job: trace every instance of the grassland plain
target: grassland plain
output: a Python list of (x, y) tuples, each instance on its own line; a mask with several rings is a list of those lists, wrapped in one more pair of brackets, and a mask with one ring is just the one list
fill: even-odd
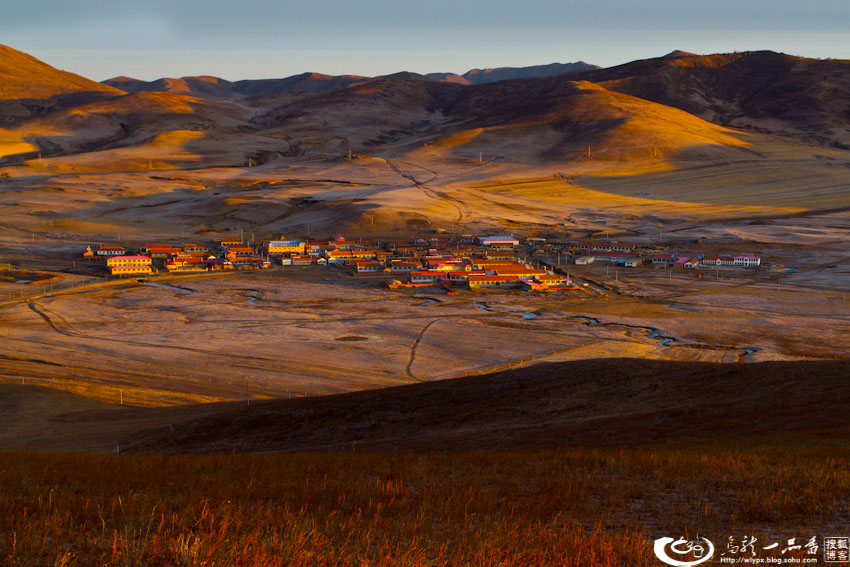
[(159, 278), (154, 282), (120, 281), (100, 282), (80, 277), (18, 270), (0, 283), (0, 316), (2, 382), (46, 385), (75, 392), (107, 402), (147, 406), (327, 394), (473, 374), (549, 360), (574, 360), (609, 356), (722, 362), (841, 357), (850, 309), (840, 291), (776, 282), (769, 273), (730, 275), (721, 280), (697, 279), (682, 273), (669, 278), (653, 268), (615, 275), (595, 266), (573, 273), (608, 285), (607, 296), (584, 292), (531, 297), (524, 294), (442, 295), (394, 292), (334, 269), (316, 267), (255, 273)]

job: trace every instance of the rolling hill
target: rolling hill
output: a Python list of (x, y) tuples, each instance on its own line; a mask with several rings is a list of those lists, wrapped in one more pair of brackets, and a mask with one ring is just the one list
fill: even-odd
[(462, 451), (547, 447), (676, 446), (683, 444), (709, 444), (714, 441), (755, 443), (775, 441), (778, 435), (788, 439), (822, 436), (846, 440), (850, 424), (844, 409), (850, 398), (833, 393), (845, 389), (848, 363), (765, 363), (749, 365), (722, 365), (610, 359), (545, 364), (494, 374), (318, 398), (261, 402), (231, 409), (214, 418), (199, 418), (183, 423), (174, 433), (164, 428), (144, 433), (130, 443), (134, 450), (180, 452), (271, 451), (302, 452), (351, 449), (389, 451), (451, 450)]
[(75, 74), (59, 70), (29, 55), (4, 45), (0, 45), (0, 125), (14, 124), (23, 119), (48, 112), (53, 109), (124, 94), (121, 90), (85, 78)]
[(659, 58), (636, 61), (615, 67), (580, 73), (575, 77), (599, 83), (609, 89), (680, 109), (715, 123), (735, 128), (792, 136), (817, 144), (850, 148), (850, 61), (810, 59), (768, 51), (746, 52), (702, 56), (678, 51)]
[[(800, 142), (799, 137), (830, 146), (847, 131), (840, 92), (833, 98), (808, 95), (800, 76), (825, 77), (823, 69), (833, 69), (836, 85), (846, 80), (844, 62), (801, 60), (770, 53), (700, 56), (679, 52), (614, 68), (468, 85), (406, 72), (375, 78), (306, 74), (279, 80), (228, 82), (210, 76), (163, 80), (155, 85), (120, 77), (98, 92), (72, 90), (80, 100), (40, 107), (34, 115), (20, 116), (0, 131), (0, 167), (11, 177), (61, 184), (72, 174), (143, 174), (146, 170), (222, 170), (196, 183), (204, 188), (241, 186), (240, 175), (260, 175), (275, 184), (294, 175), (309, 185), (311, 180), (358, 181), (358, 190), (343, 194), (325, 191), (321, 183), (296, 195), (286, 190), (275, 196), (275, 215), (257, 214), (259, 208), (236, 198), (234, 207), (221, 208), (217, 189), (195, 195), (207, 226), (238, 219), (275, 232), (297, 226), (371, 227), (399, 228), (414, 218), (452, 225), (472, 219), (487, 226), (501, 226), (507, 216), (519, 223), (555, 222), (586, 206), (572, 197), (576, 185), (626, 196), (636, 208), (648, 203), (631, 198), (664, 193), (664, 199), (649, 203), (657, 214), (669, 202), (685, 202), (691, 205), (663, 209), (679, 214), (703, 209), (699, 204), (718, 199), (732, 208), (715, 210), (716, 215), (739, 214), (738, 205), (764, 202), (746, 191), (777, 193), (774, 179), (797, 179), (789, 195), (778, 202), (790, 212), (813, 204), (827, 210), (846, 206), (843, 151)], [(88, 193), (74, 202), (80, 216), (133, 209), (133, 200), (106, 208)], [(40, 208), (28, 205), (33, 193), (7, 208), (7, 213), (28, 226)], [(57, 84), (56, 69), (29, 62), (33, 84)], [(529, 185), (521, 191), (495, 191), (501, 180), (517, 176), (548, 181)], [(169, 226), (193, 218), (189, 211), (177, 212), (187, 203), (162, 209)], [(770, 90), (768, 82), (781, 80), (789, 87), (779, 93)], [(758, 127), (737, 116), (745, 111), (758, 118)], [(822, 92), (826, 83), (813, 81), (812, 92)], [(265, 225), (265, 218), (276, 218), (274, 227)], [(128, 218), (108, 219), (123, 226)], [(794, 105), (795, 95), (809, 105)], [(143, 185), (160, 180), (135, 180)]]

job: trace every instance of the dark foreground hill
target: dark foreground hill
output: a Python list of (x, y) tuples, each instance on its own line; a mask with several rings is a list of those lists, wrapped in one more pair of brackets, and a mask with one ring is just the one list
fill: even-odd
[[(55, 450), (114, 450), (117, 445), (136, 452), (256, 452), (477, 450), (556, 447), (674, 446), (711, 443), (787, 442), (813, 440), (843, 443), (850, 429), (848, 413), (850, 370), (849, 362), (775, 362), (755, 364), (706, 364), (627, 359), (608, 359), (545, 364), (486, 375), (323, 397), (148, 409), (82, 403), (61, 392), (53, 393), (58, 409), (51, 410), (41, 388), (5, 385), (3, 398), (18, 400), (2, 407), (6, 419), (18, 424), (13, 433), (0, 439), (1, 448), (45, 448)], [(39, 400), (38, 412), (28, 411), (30, 395)]]
[(448, 450), (453, 451), (565, 446), (674, 445), (718, 441), (766, 439), (778, 436), (846, 437), (850, 421), (846, 409), (850, 400), (850, 363), (768, 363), (748, 365), (687, 363), (626, 359), (607, 359), (539, 365), (495, 374), (311, 399), (273, 401), (233, 408), (216, 417), (190, 420), (174, 432), (163, 430), (146, 432), (133, 440), (135, 450), (172, 452), (372, 450), (391, 451)]

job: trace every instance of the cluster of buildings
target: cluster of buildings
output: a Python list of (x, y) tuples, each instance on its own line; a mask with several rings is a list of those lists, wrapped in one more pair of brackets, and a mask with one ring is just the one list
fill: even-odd
[(475, 290), (490, 288), (499, 289), (551, 290), (568, 288), (571, 284), (564, 276), (541, 269), (536, 269), (516, 259), (516, 249), (520, 244), (518, 240), (509, 236), (475, 237), (468, 235), (453, 239), (439, 238), (384, 242), (379, 246), (341, 245), (337, 241), (334, 249), (325, 251), (324, 260), (329, 264), (342, 264), (358, 275), (389, 275), (393, 277), (389, 284), (391, 288), (406, 287), (435, 286), (466, 287)]
[(754, 255), (727, 255), (711, 256), (707, 255), (691, 256), (684, 256), (673, 254), (668, 255), (656, 255), (651, 258), (651, 264), (672, 267), (678, 266), (691, 269), (701, 266), (714, 267), (735, 267), (754, 268), (761, 265), (761, 257)]
[(239, 269), (259, 269), (271, 267), (272, 261), (283, 266), (334, 265), (360, 276), (376, 275), (390, 278), (390, 287), (460, 286), (472, 289), (511, 289), (544, 290), (565, 289), (572, 284), (564, 277), (519, 261), (516, 252), (521, 242), (512, 236), (478, 236), (466, 235), (461, 237), (363, 242), (347, 241), (342, 235), (328, 241), (272, 240), (257, 246), (247, 245), (239, 239), (221, 240), (213, 249), (197, 244), (184, 244), (180, 247), (169, 244), (151, 244), (131, 252), (119, 246), (110, 245), (87, 249), (83, 255), (86, 260), (103, 262), (112, 275), (147, 275), (159, 270), (176, 273)]
[(684, 255), (673, 253), (660, 254), (647, 250), (642, 250), (634, 243), (595, 241), (581, 243), (561, 246), (561, 249), (568, 249), (576, 265), (587, 265), (592, 263), (605, 262), (619, 265), (629, 268), (635, 268), (645, 264), (654, 266), (696, 268), (701, 266), (755, 268), (761, 265), (761, 257), (750, 254), (726, 255)]
[[(112, 275), (139, 275), (162, 271), (174, 273), (270, 268), (273, 262), (283, 266), (338, 265), (358, 275), (392, 275), (392, 286), (461, 285), (472, 289), (489, 288), (520, 288), (530, 290), (561, 289), (572, 285), (559, 275), (518, 261), (520, 241), (512, 236), (464, 236), (450, 238), (440, 237), (407, 240), (347, 241), (342, 235), (328, 241), (270, 240), (258, 245), (244, 243), (241, 238), (223, 239), (212, 247), (196, 244), (153, 244), (131, 251), (120, 246), (106, 245), (93, 249), (89, 246), (82, 256), (87, 260), (103, 262)], [(761, 257), (749, 254), (727, 255), (683, 255), (617, 241), (561, 242), (548, 243), (543, 238), (530, 238), (525, 241), (528, 247), (521, 254), (558, 254), (559, 261), (565, 251), (576, 265), (604, 263), (633, 268), (645, 265), (669, 267), (696, 268), (701, 266), (755, 268), (761, 265)]]
[(180, 247), (170, 244), (150, 244), (133, 251), (114, 245), (101, 246), (93, 250), (90, 245), (83, 254), (84, 260), (103, 263), (111, 275), (150, 275), (158, 268), (169, 273), (203, 272), (221, 270), (250, 269), (263, 269), (271, 267), (271, 262), (257, 253), (254, 246), (247, 245), (239, 239), (227, 239), (219, 242), (212, 250), (200, 244), (184, 244)]

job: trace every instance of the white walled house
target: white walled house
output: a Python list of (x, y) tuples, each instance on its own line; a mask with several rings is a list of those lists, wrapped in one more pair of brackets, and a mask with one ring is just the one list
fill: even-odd
[(761, 259), (759, 256), (751, 255), (736, 255), (734, 258), (734, 266), (751, 267), (758, 267), (761, 263)]

